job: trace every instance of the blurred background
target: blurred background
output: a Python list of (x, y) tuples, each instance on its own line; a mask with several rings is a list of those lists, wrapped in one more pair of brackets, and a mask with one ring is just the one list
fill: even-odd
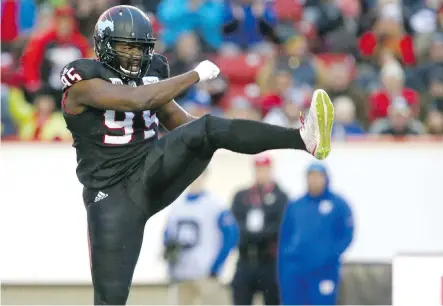
[[(61, 92), (59, 73), (65, 64), (82, 57), (93, 57), (92, 34), (95, 23), (102, 12), (112, 6), (122, 4), (134, 5), (145, 11), (153, 22), (157, 39), (156, 52), (167, 56), (172, 76), (191, 70), (203, 59), (211, 59), (221, 68), (221, 77), (204, 84), (199, 83), (175, 100), (197, 117), (209, 113), (230, 118), (244, 118), (290, 127), (300, 127), (299, 114), (308, 108), (314, 88), (324, 88), (334, 102), (336, 121), (333, 131), (333, 152), (326, 163), (333, 186), (347, 199), (355, 215), (355, 238), (344, 258), (340, 302), (350, 304), (391, 304), (393, 291), (393, 263), (399, 254), (416, 254), (425, 264), (430, 253), (437, 257), (443, 254), (442, 224), (443, 200), (441, 185), (443, 176), (443, 2), (439, 0), (111, 0), (1, 0), (1, 173), (2, 231), (8, 251), (2, 259), (2, 304), (86, 304), (91, 302), (85, 214), (81, 201), (81, 188), (75, 177), (75, 154), (60, 110)], [(136, 273), (130, 303), (147, 304), (165, 304), (168, 300), (166, 264), (162, 261), (162, 233), (167, 212), (161, 212), (147, 224), (144, 249)], [(236, 191), (254, 182), (252, 158), (223, 152), (217, 154), (211, 166), (207, 186), (229, 205)], [(275, 178), (291, 199), (305, 193), (305, 171), (312, 158), (301, 153), (273, 152)], [(431, 296), (443, 303), (443, 267), (441, 263), (418, 269), (433, 274), (415, 277), (417, 270), (403, 270), (401, 279), (423, 284), (422, 298)], [(235, 269), (235, 252), (226, 265), (223, 279), (226, 291), (220, 292), (219, 303), (230, 304), (229, 284)], [(409, 289), (401, 289), (398, 294), (407, 300)], [(397, 288), (410, 288), (407, 283)]]

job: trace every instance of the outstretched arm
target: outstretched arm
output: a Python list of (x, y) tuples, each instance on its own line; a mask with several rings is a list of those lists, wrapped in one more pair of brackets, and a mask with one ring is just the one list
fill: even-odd
[(86, 106), (90, 106), (101, 109), (125, 111), (157, 110), (194, 84), (200, 81), (204, 81), (216, 77), (220, 71), (218, 67), (209, 61), (204, 61), (197, 66), (194, 70), (169, 79), (139, 87), (135, 87), (124, 85), (112, 84), (97, 77), (86, 80), (82, 80), (81, 75), (76, 72), (74, 66), (62, 74), (62, 82), (64, 81), (65, 86), (69, 86), (68, 93), (64, 102), (64, 106), (67, 111), (75, 114), (83, 112)]
[(169, 79), (139, 87), (133, 87), (126, 85), (113, 84), (98, 78), (88, 80), (76, 83), (69, 90), (65, 103), (66, 110), (76, 113), (81, 113), (85, 106), (91, 106), (96, 108), (120, 111), (131, 111), (152, 110), (157, 109), (169, 102), (175, 97), (188, 88), (199, 81), (199, 74), (193, 70), (184, 74)]

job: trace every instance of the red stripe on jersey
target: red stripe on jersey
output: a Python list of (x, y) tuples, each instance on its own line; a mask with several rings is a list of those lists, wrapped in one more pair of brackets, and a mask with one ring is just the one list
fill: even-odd
[(62, 107), (63, 111), (67, 113), (67, 114), (74, 115), (78, 115), (76, 114), (75, 114), (67, 110), (66, 105), (66, 101), (68, 93), (68, 91), (66, 91), (63, 93), (62, 102)]

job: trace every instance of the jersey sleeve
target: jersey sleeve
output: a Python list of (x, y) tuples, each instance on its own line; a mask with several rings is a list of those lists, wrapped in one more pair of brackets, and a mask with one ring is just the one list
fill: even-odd
[(100, 66), (99, 68), (100, 63), (94, 60), (88, 59), (80, 59), (72, 62), (66, 65), (62, 70), (60, 74), (60, 79), (63, 85), (63, 91), (67, 90), (76, 83), (85, 80), (92, 79), (100, 77)]

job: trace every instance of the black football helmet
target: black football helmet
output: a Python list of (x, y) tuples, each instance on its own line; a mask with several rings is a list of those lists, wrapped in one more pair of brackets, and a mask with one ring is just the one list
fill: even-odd
[[(156, 39), (153, 36), (153, 31), (151, 22), (145, 13), (136, 7), (125, 5), (120, 5), (108, 9), (100, 16), (95, 27), (94, 34), (94, 49), (97, 56), (100, 61), (126, 78), (136, 78), (143, 77), (147, 72), (151, 63), (154, 52), (154, 47)], [(141, 56), (136, 58), (132, 55), (127, 53), (117, 52), (114, 47), (117, 42), (140, 45), (143, 51)], [(127, 58), (129, 65), (135, 61), (139, 62), (139, 71), (132, 71), (122, 66), (120, 60), (122, 56)]]

